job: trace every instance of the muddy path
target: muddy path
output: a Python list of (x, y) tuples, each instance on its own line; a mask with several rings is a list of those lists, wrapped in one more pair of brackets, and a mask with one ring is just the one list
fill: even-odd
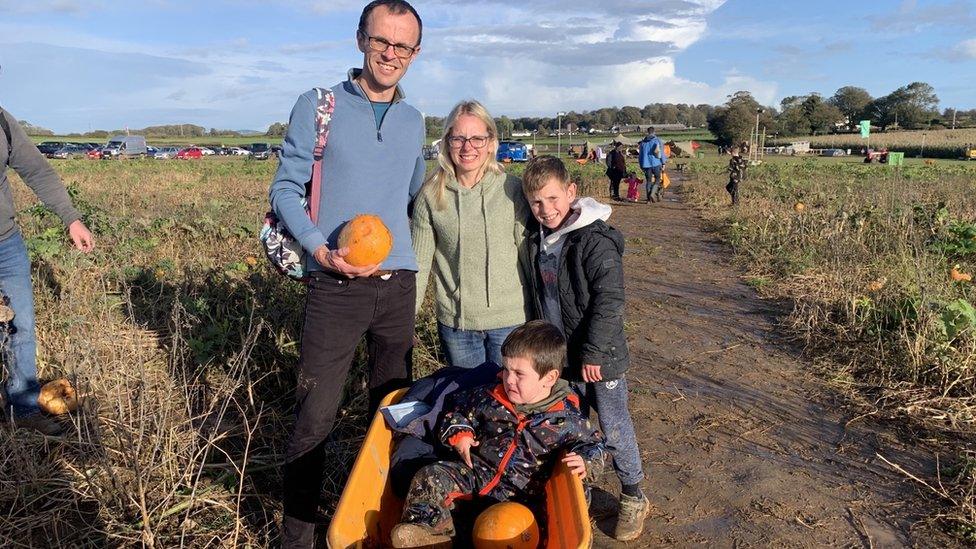
[[(934, 466), (929, 453), (900, 441), (893, 428), (858, 419), (842, 406), (842, 400), (809, 372), (809, 365), (796, 348), (785, 342), (775, 320), (787, 312), (784, 306), (760, 299), (731, 264), (731, 251), (714, 236), (703, 232), (697, 213), (680, 201), (680, 180), (659, 204), (615, 202), (610, 222), (626, 235), (627, 327), (633, 363), (630, 371), (631, 405), (648, 479), (645, 488), (654, 506), (641, 539), (626, 546), (803, 547), (863, 547), (946, 546), (947, 540), (915, 526), (922, 515), (917, 486), (883, 462), (879, 455), (910, 470), (930, 472)], [(595, 547), (624, 547), (607, 536), (612, 532), (618, 482), (610, 471), (605, 490), (594, 495)]]

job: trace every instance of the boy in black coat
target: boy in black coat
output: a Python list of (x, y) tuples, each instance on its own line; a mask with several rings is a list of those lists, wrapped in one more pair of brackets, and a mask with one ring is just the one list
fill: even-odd
[(622, 486), (615, 538), (624, 541), (636, 539), (640, 534), (651, 504), (638, 486), (644, 476), (632, 420), (628, 408), (628, 392), (625, 374), (629, 364), (629, 354), (624, 333), (623, 320), (625, 301), (622, 259), (624, 239), (621, 233), (606, 223), (612, 208), (588, 197), (576, 199), (576, 188), (559, 158), (545, 156), (531, 160), (523, 175), (523, 190), (539, 227), (529, 244), (536, 316), (555, 324), (566, 336), (568, 347), (568, 366), (564, 374), (583, 398), (584, 413), (591, 405), (599, 412), (600, 425)]

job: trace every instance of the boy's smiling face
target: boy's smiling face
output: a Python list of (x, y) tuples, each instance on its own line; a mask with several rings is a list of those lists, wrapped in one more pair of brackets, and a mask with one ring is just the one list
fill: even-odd
[(535, 371), (533, 359), (526, 357), (503, 357), (504, 366), (502, 372), (502, 385), (508, 399), (514, 404), (531, 404), (542, 401), (550, 396), (552, 387), (558, 379), (560, 373), (556, 370), (552, 370), (541, 376)]
[(530, 193), (527, 199), (534, 216), (541, 225), (551, 230), (559, 229), (571, 213), (571, 206), (576, 197), (576, 186), (574, 182), (567, 185), (555, 178), (551, 178), (540, 190)]

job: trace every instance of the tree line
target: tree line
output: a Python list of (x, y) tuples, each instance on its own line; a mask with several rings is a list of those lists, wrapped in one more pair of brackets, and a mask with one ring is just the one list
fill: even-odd
[[(935, 129), (951, 126), (964, 127), (976, 125), (976, 109), (938, 111), (939, 100), (932, 85), (922, 82), (913, 82), (880, 97), (873, 97), (865, 89), (854, 86), (843, 86), (828, 98), (817, 92), (784, 98), (777, 107), (760, 105), (748, 91), (735, 92), (724, 105), (653, 103), (642, 106), (607, 107), (581, 112), (571, 111), (560, 117), (497, 117), (495, 121), (501, 137), (508, 137), (517, 132), (552, 133), (560, 126), (564, 130), (587, 132), (591, 130), (609, 131), (618, 126), (642, 124), (681, 124), (690, 128), (708, 128), (723, 145), (747, 139), (756, 122), (757, 113), (760, 125), (769, 135), (786, 136), (809, 135), (855, 131), (860, 120), (869, 120), (877, 130), (930, 128)], [(220, 137), (245, 135), (238, 131), (207, 128), (192, 124), (174, 124), (149, 127), (128, 132), (153, 137)], [(444, 117), (425, 116), (427, 137), (436, 138), (443, 134)], [(287, 123), (277, 122), (270, 125), (264, 135), (271, 138), (284, 137), (288, 127)], [(124, 130), (97, 130), (72, 136), (99, 138), (124, 133)], [(29, 135), (53, 135), (53, 131), (21, 121)]]

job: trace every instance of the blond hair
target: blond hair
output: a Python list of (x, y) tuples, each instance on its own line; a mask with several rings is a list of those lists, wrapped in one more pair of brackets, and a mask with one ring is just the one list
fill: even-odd
[(451, 160), (449, 138), (451, 137), (453, 128), (460, 116), (465, 115), (473, 116), (485, 123), (489, 134), (489, 142), (486, 146), (488, 150), (484, 168), (485, 173), (489, 172), (499, 174), (503, 172), (502, 165), (496, 160), (498, 148), (497, 130), (495, 122), (484, 106), (476, 100), (466, 100), (458, 103), (452, 110), (445, 121), (444, 131), (439, 143), (438, 164), (425, 181), (424, 186), (435, 191), (435, 207), (440, 210), (443, 206), (443, 197), (447, 181), (452, 177), (456, 177), (456, 167)]

